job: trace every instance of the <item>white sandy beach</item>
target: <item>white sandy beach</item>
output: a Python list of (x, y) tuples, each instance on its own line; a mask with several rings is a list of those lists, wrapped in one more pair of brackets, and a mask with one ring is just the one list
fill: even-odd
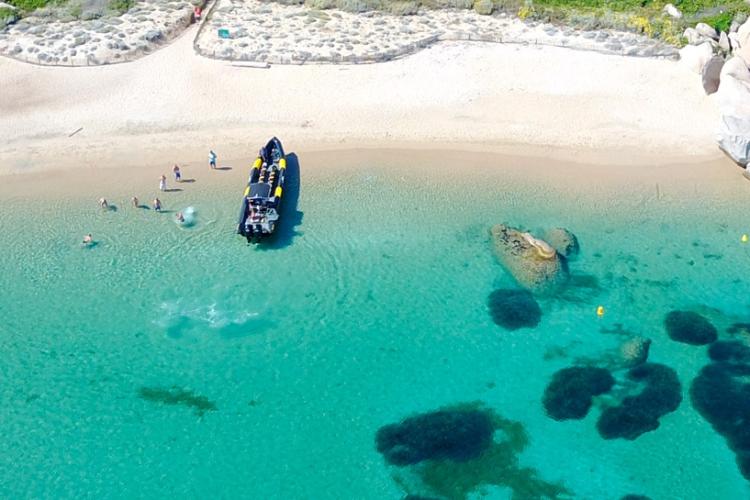
[(705, 97), (698, 79), (675, 61), (622, 57), (560, 48), (462, 42), (441, 42), (412, 56), (381, 64), (336, 66), (272, 66), (268, 69), (249, 68), (196, 56), (192, 45), (196, 29), (194, 25), (172, 44), (142, 59), (120, 65), (71, 68), (35, 66), (2, 57), (0, 64), (0, 174), (51, 168), (152, 165), (204, 160), (209, 148), (218, 150), (220, 157), (251, 158), (262, 141), (275, 134), (296, 151), (361, 147), (419, 147), (521, 152), (528, 146), (575, 159), (599, 154), (615, 163), (672, 161), (677, 158), (723, 159), (714, 139), (719, 113), (711, 97)]

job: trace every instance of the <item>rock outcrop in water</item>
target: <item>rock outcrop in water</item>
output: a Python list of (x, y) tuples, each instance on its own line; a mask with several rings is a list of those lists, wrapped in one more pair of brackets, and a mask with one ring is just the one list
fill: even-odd
[(555, 372), (550, 383), (545, 390), (543, 400), (543, 405), (548, 416), (556, 420), (581, 419), (586, 416), (592, 404), (592, 397), (608, 392), (616, 382), (608, 370), (594, 367), (568, 367)]
[(639, 336), (634, 336), (629, 338), (613, 349), (606, 351), (602, 354), (596, 357), (581, 357), (576, 359), (576, 363), (582, 365), (599, 367), (614, 371), (625, 369), (630, 369), (640, 365), (647, 361), (652, 341), (647, 338)]
[(493, 485), (511, 489), (513, 498), (535, 498), (556, 499), (571, 498), (571, 493), (561, 485), (543, 481), (532, 468), (520, 466), (518, 456), (528, 444), (528, 438), (521, 423), (506, 419), (477, 402), (442, 409), (409, 417), (399, 423), (385, 425), (376, 433), (376, 446), (393, 469), (394, 478), (409, 498), (467, 499), (476, 497), (481, 489)]
[(647, 363), (630, 370), (627, 375), (629, 380), (646, 384), (637, 395), (624, 398), (619, 406), (607, 408), (603, 411), (597, 423), (597, 428), (601, 436), (605, 439), (623, 438), (632, 441), (644, 433), (657, 429), (659, 425), (659, 418), (677, 409), (682, 401), (681, 385), (675, 371), (671, 368), (661, 364)]
[(579, 243), (577, 237), (571, 232), (563, 228), (553, 228), (545, 232), (544, 238), (559, 254), (569, 260), (575, 259), (578, 255), (580, 251)]
[(530, 233), (521, 231), (503, 224), (499, 224), (491, 227), (491, 232), (495, 254), (500, 262), (518, 283), (522, 287), (536, 293), (552, 293), (558, 290), (567, 282), (569, 275), (565, 260), (549, 244), (542, 240), (534, 238)]
[(516, 330), (522, 328), (532, 328), (538, 325), (542, 315), (542, 311), (539, 305), (531, 293), (525, 290), (507, 289), (500, 289), (492, 292), (488, 298), (488, 307), (493, 320), (496, 324), (508, 330)]

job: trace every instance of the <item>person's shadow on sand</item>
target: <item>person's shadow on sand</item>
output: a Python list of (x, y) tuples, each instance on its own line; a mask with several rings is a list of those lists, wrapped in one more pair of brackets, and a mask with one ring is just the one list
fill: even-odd
[(232, 167), (230, 166), (220, 166), (222, 167), (217, 167), (213, 170), (215, 170), (225, 171), (232, 170)]
[(298, 210), (298, 204), (301, 187), (301, 183), (300, 168), (298, 158), (295, 153), (290, 153), (286, 155), (286, 171), (284, 184), (283, 195), (279, 211), (280, 216), (278, 226), (272, 235), (267, 239), (259, 243), (258, 248), (263, 250), (278, 249), (286, 247), (292, 244), (295, 237), (302, 234), (295, 229), (302, 224), (304, 213)]

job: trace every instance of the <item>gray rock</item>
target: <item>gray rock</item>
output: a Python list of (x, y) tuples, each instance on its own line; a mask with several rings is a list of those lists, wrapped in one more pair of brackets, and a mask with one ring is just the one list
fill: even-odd
[(703, 68), (702, 73), (702, 85), (707, 95), (717, 92), (719, 86), (721, 70), (724, 64), (724, 60), (722, 56), (714, 55)]
[(151, 30), (147, 32), (146, 33), (143, 37), (146, 41), (153, 43), (159, 41), (163, 38), (163, 33), (159, 30)]
[(725, 52), (729, 52), (731, 48), (729, 40), (727, 33), (723, 32), (721, 32), (719, 38), (719, 47)]
[(622, 44), (616, 41), (612, 41), (605, 44), (604, 47), (609, 50), (615, 51), (619, 51), (623, 48)]
[(746, 168), (750, 165), (750, 118), (725, 115), (721, 117), (717, 140), (719, 147), (730, 157), (740, 165)]
[(697, 32), (695, 28), (687, 28), (683, 33), (683, 37), (687, 39), (689, 45), (697, 45), (703, 43), (704, 37)]
[(737, 32), (737, 40), (740, 48), (736, 49), (736, 54), (743, 58), (746, 64), (746, 65), (750, 66), (750, 19), (748, 19), (740, 26)]
[(89, 40), (89, 36), (78, 36), (71, 42), (70, 47), (75, 47), (80, 46), (84, 44)]
[(705, 23), (699, 23), (694, 27), (697, 33), (705, 37), (713, 39), (718, 41), (718, 34), (716, 30), (712, 27)]
[(739, 164), (746, 167), (750, 159), (750, 70), (741, 57), (735, 56), (726, 61), (721, 71), (719, 88), (716, 95), (720, 110), (723, 114), (717, 137), (717, 141), (721, 149)]

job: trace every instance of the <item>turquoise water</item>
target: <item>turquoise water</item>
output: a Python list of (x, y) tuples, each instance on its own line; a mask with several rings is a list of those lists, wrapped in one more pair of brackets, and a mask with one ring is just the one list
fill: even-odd
[[(441, 162), (405, 172), (375, 165), (351, 166), (302, 174), (296, 211), (289, 209), (281, 240), (271, 247), (251, 247), (232, 232), (238, 203), (234, 194), (199, 182), (167, 197), (167, 208), (197, 207), (198, 224), (190, 229), (180, 228), (166, 215), (118, 204), (118, 211), (102, 212), (87, 198), (54, 199), (44, 204), (24, 199), (4, 199), (0, 227), (0, 347), (2, 354), (0, 488), (1, 497), (371, 498), (396, 500), (406, 494), (398, 468), (387, 465), (374, 446), (377, 429), (411, 415), (460, 403), (477, 402), (524, 426), (530, 442), (517, 459), (546, 481), (563, 483), (575, 498), (603, 499), (638, 493), (655, 498), (748, 498), (750, 490), (725, 442), (692, 408), (686, 389), (706, 360), (705, 348), (672, 343), (663, 330), (663, 316), (672, 309), (694, 309), (708, 316), (720, 330), (750, 317), (749, 246), (740, 243), (740, 234), (749, 232), (743, 186), (662, 184), (657, 194), (651, 181), (622, 186), (593, 179), (578, 187), (529, 182), (526, 177), (486, 168), (456, 181)], [(660, 428), (633, 441), (601, 439), (596, 430), (597, 408), (581, 421), (555, 422), (544, 415), (540, 397), (552, 374), (579, 356), (593, 356), (617, 345), (621, 338), (602, 332), (616, 326), (654, 339), (650, 359), (677, 369), (685, 398), (677, 411), (662, 417)], [(597, 278), (599, 288), (539, 300), (544, 314), (538, 327), (508, 332), (493, 324), (485, 304), (490, 291), (513, 283), (493, 257), (487, 229), (499, 221), (535, 230), (563, 225), (578, 235), (583, 251), (571, 270)], [(471, 498), (511, 498), (509, 489), (485, 484)], [(79, 237), (93, 232), (96, 247), (81, 249)], [(607, 308), (603, 318), (595, 316), (598, 304)]]

